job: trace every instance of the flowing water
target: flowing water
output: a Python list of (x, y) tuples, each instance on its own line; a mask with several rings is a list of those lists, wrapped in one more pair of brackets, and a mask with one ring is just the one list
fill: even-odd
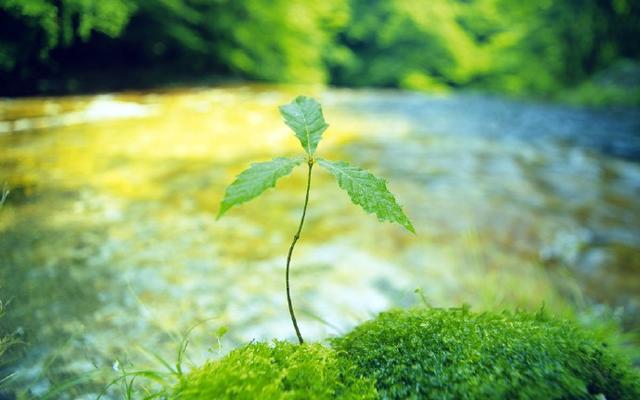
[[(251, 162), (300, 152), (299, 144), (278, 115), (277, 106), (292, 100), (299, 87), (243, 86), (94, 96), (0, 101), (0, 178), (12, 191), (0, 215), (0, 295), (6, 314), (0, 319), (1, 333), (14, 333), (22, 343), (2, 363), (4, 377), (11, 372), (6, 391), (36, 397), (48, 393), (66, 379), (115, 366), (154, 366), (152, 351), (174, 362), (180, 338), (193, 324), (206, 320), (190, 333), (189, 359), (197, 364), (251, 340), (294, 339), (284, 296), (284, 258), (299, 218), (304, 197), (305, 167), (301, 167), (260, 198), (232, 210), (218, 222), (214, 219), (224, 188)], [(431, 305), (445, 307), (468, 303), (475, 309), (548, 308), (557, 312), (612, 309), (629, 331), (640, 327), (640, 112), (636, 110), (599, 111), (520, 102), (469, 94), (436, 97), (399, 91), (303, 89), (321, 100), (330, 126), (318, 151), (323, 158), (345, 159), (385, 177), (416, 228), (417, 236), (389, 224), (381, 224), (354, 206), (326, 172), (315, 168), (307, 220), (293, 257), (292, 290), (303, 336), (314, 341), (344, 332), (382, 310), (418, 303), (417, 287)], [(63, 398), (95, 398), (108, 373), (56, 396)], [(221, 340), (216, 334), (222, 326), (229, 330)]]

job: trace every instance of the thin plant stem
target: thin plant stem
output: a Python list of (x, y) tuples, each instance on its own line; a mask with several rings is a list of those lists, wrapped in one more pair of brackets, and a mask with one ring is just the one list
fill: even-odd
[(286, 274), (285, 278), (286, 282), (286, 290), (288, 306), (289, 311), (294, 328), (300, 344), (304, 343), (294, 312), (290, 292), (290, 264), (293, 250), (300, 237), (306, 214), (308, 204), (311, 181), (312, 168), (314, 163), (313, 159), (308, 160), (308, 168), (307, 185), (304, 205), (300, 223), (291, 243), (288, 253), (286, 265)]

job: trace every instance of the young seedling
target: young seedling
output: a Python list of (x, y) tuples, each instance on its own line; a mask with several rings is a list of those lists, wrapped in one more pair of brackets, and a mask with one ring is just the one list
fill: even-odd
[(331, 161), (315, 157), (316, 148), (328, 126), (324, 119), (320, 105), (314, 98), (299, 96), (290, 103), (279, 108), (285, 123), (291, 128), (303, 147), (305, 155), (291, 158), (279, 157), (267, 162), (254, 163), (249, 168), (238, 175), (235, 180), (226, 190), (217, 216), (218, 220), (232, 207), (248, 201), (258, 196), (267, 189), (275, 186), (278, 179), (291, 173), (293, 169), (304, 161), (308, 167), (305, 199), (300, 221), (287, 254), (285, 274), (286, 293), (289, 312), (300, 345), (304, 342), (297, 323), (291, 300), (289, 278), (290, 266), (293, 249), (300, 238), (308, 206), (313, 165), (317, 164), (329, 171), (336, 179), (339, 186), (347, 192), (353, 203), (362, 207), (365, 211), (376, 215), (379, 221), (396, 222), (412, 233), (416, 233), (410, 221), (387, 188), (386, 181), (377, 177), (365, 170), (350, 165), (343, 161)]

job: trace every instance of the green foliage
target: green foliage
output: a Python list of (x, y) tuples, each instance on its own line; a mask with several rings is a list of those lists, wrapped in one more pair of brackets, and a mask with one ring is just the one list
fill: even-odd
[(328, 78), (324, 62), (325, 53), (331, 53), (335, 45), (335, 37), (338, 31), (347, 22), (348, 6), (346, 2), (335, 0), (312, 2), (301, 0), (249, 1), (225, 0), (214, 3), (207, 12), (208, 18), (217, 22), (209, 26), (215, 39), (208, 43), (214, 50), (214, 56), (219, 58), (233, 72), (248, 78), (279, 82), (299, 82), (303, 83), (326, 82)]
[[(101, 71), (110, 65), (116, 72), (126, 68), (164, 68), (185, 73), (214, 74), (275, 82), (329, 83), (348, 86), (400, 87), (417, 90), (440, 91), (461, 87), (519, 94), (553, 96), (565, 89), (575, 87), (620, 59), (640, 60), (640, 2), (629, 0), (601, 1), (435, 0), (328, 0), (320, 2), (293, 0), (256, 1), (252, 0), (132, 0), (93, 1), (89, 0), (5, 0), (0, 3), (0, 70), (7, 73), (0, 83), (16, 91), (39, 90), (35, 78), (55, 76), (60, 71), (70, 74), (90, 67)], [(608, 97), (625, 96), (619, 91), (608, 90)]]
[[(459, 22), (462, 10), (470, 6), (467, 2), (442, 0), (425, 0), (411, 1), (399, 0), (387, 1), (351, 0), (354, 19), (344, 32), (345, 43), (354, 55), (344, 63), (335, 66), (335, 76), (339, 83), (349, 85), (402, 86), (414, 89), (459, 85), (469, 83), (475, 75), (484, 69), (489, 58), (484, 45), (474, 40), (473, 34), (465, 29)], [(476, 3), (475, 12), (479, 14), (485, 12)]]
[[(340, 187), (346, 191), (354, 204), (361, 206), (366, 212), (375, 214), (380, 221), (396, 222), (415, 234), (413, 226), (396, 201), (393, 195), (388, 191), (385, 181), (362, 169), (352, 166), (345, 162), (334, 162), (318, 158), (317, 162), (335, 176)], [(293, 168), (301, 163), (301, 158), (277, 158), (272, 161), (254, 164), (248, 169), (242, 172), (227, 189), (219, 210), (218, 219), (232, 206), (246, 202), (256, 197), (270, 187), (274, 187), (277, 179), (289, 174)], [(321, 106), (314, 98), (298, 96), (290, 103), (280, 107), (280, 111), (287, 125), (291, 127), (307, 155), (309, 165), (313, 165), (316, 161), (313, 157), (324, 132), (328, 126), (323, 117)]]
[(579, 1), (538, 2), (506, 0), (417, 0), (413, 1), (399, 0), (385, 1), (351, 0), (353, 19), (341, 35), (351, 55), (332, 65), (334, 80), (338, 84), (364, 86), (368, 85), (401, 87), (439, 92), (450, 88), (465, 87), (519, 94), (551, 95), (568, 86), (572, 86), (607, 66), (617, 58), (626, 57), (637, 59), (640, 55), (640, 47), (634, 39), (640, 36), (640, 3), (623, 0), (612, 4), (595, 0)]
[(241, 399), (373, 399), (377, 397), (372, 381), (354, 376), (353, 366), (330, 349), (319, 344), (294, 345), (284, 342), (275, 342), (273, 346), (263, 343), (254, 343), (235, 350), (219, 361), (211, 362), (193, 371), (182, 379), (171, 398), (178, 400)]
[[(324, 58), (335, 50), (335, 35), (348, 19), (348, 4), (338, 0), (311, 3), (301, 0), (278, 0), (267, 2), (240, 0), (199, 1), (195, 0), (114, 0), (104, 1), (82, 0), (62, 0), (58, 3), (47, 0), (6, 0), (0, 3), (0, 69), (27, 78), (50, 75), (59, 65), (82, 72), (78, 67), (103, 69), (110, 65), (117, 69), (134, 67), (157, 68), (160, 63), (182, 71), (205, 73), (216, 73), (260, 80), (283, 82), (324, 82), (328, 80)], [(101, 33), (93, 38), (91, 47), (83, 46), (74, 39), (89, 40), (92, 32)], [(80, 52), (62, 51), (74, 43)]]
[(606, 69), (596, 74), (591, 78), (576, 87), (561, 92), (558, 96), (561, 100), (569, 103), (599, 107), (606, 106), (640, 106), (640, 62), (634, 62), (630, 60), (621, 60), (614, 63)]
[(381, 397), (389, 399), (421, 398), (426, 399), (570, 399), (599, 399), (603, 395), (608, 399), (640, 399), (640, 376), (627, 361), (589, 333), (569, 322), (550, 318), (541, 313), (471, 313), (464, 307), (455, 310), (423, 309), (383, 313), (376, 319), (360, 326), (350, 333), (333, 341), (334, 348), (357, 365), (359, 376), (375, 379)]
[[(308, 97), (298, 96), (290, 103), (279, 108), (284, 121), (294, 132), (305, 152), (308, 168), (307, 185), (304, 205), (300, 222), (288, 252), (286, 267), (286, 291), (290, 316), (300, 344), (304, 342), (298, 326), (291, 300), (289, 280), (290, 264), (293, 250), (301, 235), (308, 204), (313, 166), (316, 162), (314, 155), (323, 133), (328, 126), (323, 117), (321, 106), (316, 100)], [(396, 222), (415, 234), (414, 228), (386, 186), (385, 181), (364, 170), (350, 166), (344, 162), (334, 162), (318, 159), (318, 163), (335, 175), (341, 188), (346, 190), (354, 203), (361, 206), (366, 212), (375, 213), (380, 221)], [(278, 158), (273, 161), (255, 164), (240, 174), (227, 189), (219, 210), (218, 218), (233, 206), (247, 201), (256, 197), (269, 187), (274, 187), (277, 179), (290, 173), (293, 167), (301, 163), (301, 159)]]
[(4, 0), (0, 5), (0, 70), (11, 71), (17, 68), (33, 68), (37, 59), (47, 59), (53, 48), (71, 46), (77, 39), (88, 41), (94, 31), (112, 37), (120, 35), (136, 8), (134, 3), (124, 0), (95, 1), (91, 0), (61, 0), (57, 1), (41, 0)]
[(219, 210), (217, 218), (219, 218), (229, 209), (233, 206), (246, 202), (258, 196), (270, 187), (274, 187), (278, 179), (291, 173), (294, 167), (298, 165), (302, 162), (302, 158), (289, 158), (279, 157), (270, 161), (252, 164), (250, 168), (242, 172), (231, 185), (227, 188)]
[(303, 148), (309, 157), (313, 157), (318, 144), (322, 137), (322, 133), (328, 128), (328, 124), (325, 122), (320, 104), (312, 98), (300, 96), (289, 104), (280, 107), (280, 111), (286, 123), (294, 132), (300, 141)]
[(640, 89), (631, 90), (628, 88), (610, 85), (601, 85), (596, 82), (590, 80), (581, 84), (575, 88), (560, 92), (557, 97), (564, 102), (577, 105), (596, 107), (627, 106), (640, 107)]
[(395, 222), (401, 225), (411, 232), (415, 233), (415, 229), (396, 201), (394, 197), (388, 190), (384, 179), (378, 178), (369, 172), (358, 167), (354, 167), (343, 161), (335, 162), (319, 159), (318, 163), (334, 175), (340, 187), (346, 191), (354, 204), (361, 206), (365, 211), (376, 215), (380, 221), (386, 221)]

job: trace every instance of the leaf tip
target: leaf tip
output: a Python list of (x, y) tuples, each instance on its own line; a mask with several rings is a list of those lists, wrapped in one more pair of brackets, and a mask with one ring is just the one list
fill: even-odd
[(220, 205), (220, 208), (215, 218), (216, 221), (220, 220), (220, 219), (226, 212), (229, 208), (230, 207), (225, 207), (224, 203)]

